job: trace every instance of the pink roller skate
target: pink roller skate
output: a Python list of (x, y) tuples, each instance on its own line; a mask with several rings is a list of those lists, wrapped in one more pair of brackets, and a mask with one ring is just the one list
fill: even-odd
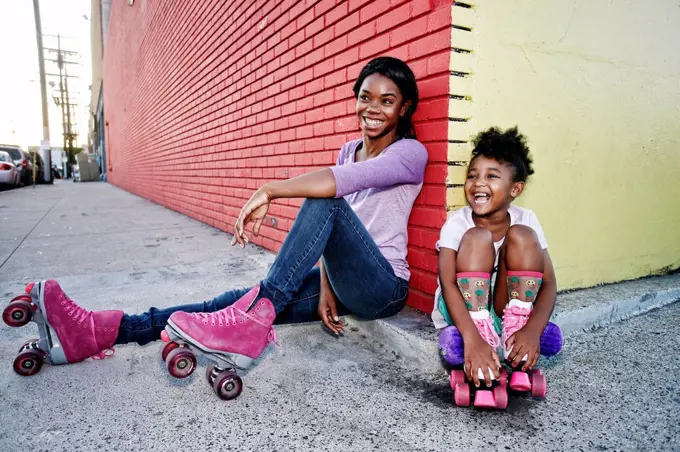
[[(508, 339), (516, 332), (526, 325), (533, 308), (533, 304), (529, 302), (525, 302), (515, 299), (511, 299), (508, 304), (504, 312), (502, 323), (502, 336), (505, 360), (507, 360), (512, 348), (506, 349), (505, 345)], [(532, 369), (528, 372), (521, 371), (521, 365), (529, 358), (525, 355), (522, 359), (518, 368), (514, 369), (511, 375), (509, 386), (513, 391), (522, 392), (530, 392), (533, 397), (540, 398), (544, 398), (547, 391), (547, 383), (545, 377), (540, 369)]]
[(273, 304), (267, 299), (260, 299), (254, 306), (250, 307), (259, 292), (259, 286), (256, 286), (235, 303), (227, 308), (211, 313), (192, 313), (176, 312), (171, 315), (161, 337), (167, 343), (163, 349), (162, 356), (171, 375), (177, 378), (185, 378), (192, 374), (196, 367), (196, 358), (193, 350), (205, 355), (218, 364), (209, 367), (206, 372), (208, 382), (218, 396), (224, 400), (230, 400), (239, 396), (242, 390), (242, 380), (237, 374), (237, 369), (245, 370), (259, 357), (271, 342), (276, 342), (275, 331), (272, 327), (276, 314)]
[[(478, 370), (478, 376), (481, 382), (480, 387), (475, 387), (472, 382), (468, 380), (463, 370), (452, 370), (450, 374), (450, 385), (454, 392), (454, 405), (466, 407), (469, 406), (472, 400), (475, 407), (497, 409), (506, 409), (508, 404), (507, 383), (507, 373), (505, 369), (501, 367), (500, 372), (500, 377), (498, 381), (493, 379), (491, 388), (486, 387), (484, 380), (484, 375), (481, 369)], [(490, 314), (488, 310), (483, 310), (479, 311), (471, 311), (470, 314), (482, 338), (495, 350), (500, 346), (500, 340), (494, 329)]]
[(27, 342), (21, 347), (13, 365), (15, 373), (24, 376), (31, 376), (39, 372), (44, 362), (56, 365), (80, 362), (90, 357), (102, 358), (115, 342), (123, 313), (122, 311), (89, 311), (77, 305), (65, 293), (54, 279), (28, 284), (25, 289), (26, 294), (15, 296), (4, 310), (2, 316), (5, 323), (12, 327), (24, 326), (32, 320), (38, 325), (40, 338)]

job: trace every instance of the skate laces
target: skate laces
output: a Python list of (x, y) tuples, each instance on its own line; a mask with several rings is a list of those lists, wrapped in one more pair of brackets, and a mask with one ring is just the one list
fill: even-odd
[(215, 312), (209, 313), (193, 313), (192, 315), (198, 319), (201, 320), (204, 325), (208, 325), (209, 324), (214, 327), (215, 325), (224, 326), (236, 325), (237, 322), (236, 317), (235, 309), (231, 306), (226, 308)]
[(272, 327), (269, 332), (268, 335), (267, 342), (269, 343), (273, 342), (278, 346), (280, 347), (280, 345), (277, 340), (275, 329)]
[(115, 354), (115, 349), (113, 348), (107, 348), (98, 353), (97, 353), (91, 357), (94, 360), (102, 360), (111, 357)]
[(513, 305), (505, 309), (503, 317), (503, 332), (507, 339), (524, 326), (527, 322), (531, 313), (531, 309), (515, 305)]
[(500, 346), (500, 340), (493, 326), (490, 318), (483, 319), (472, 319), (478, 331), (482, 337), (491, 347), (495, 349)]
[[(70, 317), (79, 324), (82, 324), (83, 321), (85, 321), (90, 313), (91, 312), (79, 306), (75, 303), (71, 302), (71, 305), (64, 308), (68, 316)], [(62, 305), (66, 304), (62, 301)]]

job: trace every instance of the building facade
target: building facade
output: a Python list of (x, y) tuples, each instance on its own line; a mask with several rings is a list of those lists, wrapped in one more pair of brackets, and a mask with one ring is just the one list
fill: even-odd
[[(488, 126), (517, 126), (528, 136), (537, 170), (519, 204), (535, 209), (547, 235), (561, 290), (632, 278), (680, 266), (680, 241), (674, 240), (670, 220), (680, 218), (680, 204), (663, 201), (680, 195), (680, 185), (672, 176), (673, 168), (680, 168), (678, 124), (680, 93), (677, 82), (678, 62), (667, 43), (678, 42), (679, 12), (668, 0), (649, 8), (634, 2), (578, 1), (563, 5), (552, 2), (472, 0), (259, 0), (247, 2), (191, 1), (113, 2), (103, 67), (106, 159), (110, 183), (229, 232), (240, 209), (253, 191), (268, 180), (287, 178), (332, 165), (343, 142), (359, 136), (351, 87), (362, 66), (375, 56), (388, 55), (406, 60), (418, 78), (421, 101), (415, 120), (418, 137), (427, 147), (430, 158), (424, 185), (409, 222), (409, 262), (413, 273), (409, 304), (422, 310), (431, 310), (437, 270), (436, 239), (448, 213), (466, 203), (462, 191), (472, 136)], [(269, 220), (253, 243), (278, 251), (295, 217), (300, 200), (280, 200), (271, 207)], [(628, 32), (638, 18), (644, 25), (638, 36)], [(608, 17), (607, 35), (595, 17)]]

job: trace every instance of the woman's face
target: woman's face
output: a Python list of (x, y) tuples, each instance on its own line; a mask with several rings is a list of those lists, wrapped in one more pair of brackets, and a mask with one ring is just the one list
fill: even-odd
[(408, 109), (410, 102), (404, 103), (402, 95), (396, 84), (390, 79), (380, 74), (376, 73), (365, 78), (359, 92), (356, 105), (356, 113), (360, 123), (360, 127), (364, 136), (374, 139), (383, 137), (392, 132), (396, 133), (398, 122)]

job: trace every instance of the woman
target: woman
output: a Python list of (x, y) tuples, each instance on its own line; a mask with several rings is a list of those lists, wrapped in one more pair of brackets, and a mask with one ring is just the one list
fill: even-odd
[[(343, 144), (336, 166), (286, 180), (267, 183), (257, 190), (242, 209), (236, 223), (232, 245), (248, 243), (246, 228), (251, 222), (256, 236), (272, 199), (302, 197), (306, 198), (289, 233), (266, 278), (261, 281), (258, 288), (228, 291), (210, 301), (164, 309), (153, 308), (140, 315), (127, 315), (120, 311), (88, 311), (69, 300), (54, 280), (27, 286), (27, 292), (31, 293), (60, 347), (52, 345), (42, 349), (54, 355), (51, 360), (56, 364), (77, 362), (100, 353), (113, 345), (134, 342), (142, 344), (159, 339), (166, 325), (176, 334), (185, 333), (206, 342), (216, 341), (233, 351), (240, 346), (234, 342), (249, 340), (265, 346), (273, 338), (271, 324), (311, 321), (319, 318), (332, 333), (338, 335), (344, 330), (338, 316), (350, 313), (369, 319), (391, 316), (403, 308), (408, 294), (407, 223), (414, 201), (421, 189), (427, 160), (427, 150), (416, 140), (412, 117), (419, 103), (415, 76), (405, 63), (395, 58), (381, 57), (371, 61), (362, 70), (353, 88), (362, 138)], [(254, 359), (261, 350), (257, 352), (244, 353)], [(313, 267), (321, 259), (320, 267)]]

